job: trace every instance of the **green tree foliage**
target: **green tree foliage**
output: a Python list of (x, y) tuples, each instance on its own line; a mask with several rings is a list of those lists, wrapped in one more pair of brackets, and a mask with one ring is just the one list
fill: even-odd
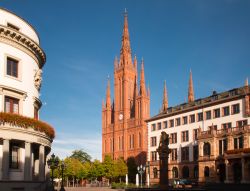
[(101, 180), (101, 178), (104, 174), (104, 168), (102, 164), (99, 160), (94, 160), (94, 161), (91, 165), (90, 171), (91, 177), (92, 179), (96, 179)]
[(111, 180), (114, 176), (114, 162), (112, 158), (110, 157), (112, 156), (106, 155), (103, 162), (104, 175), (107, 179)]
[(64, 161), (66, 166), (65, 171), (65, 176), (69, 178), (70, 179), (76, 179), (74, 178), (80, 179), (86, 177), (86, 176), (85, 172), (83, 168), (83, 164), (77, 159), (73, 158), (66, 158)]
[(73, 151), (71, 156), (70, 157), (70, 158), (74, 158), (79, 160), (81, 163), (90, 162), (91, 160), (91, 156), (82, 149), (78, 150), (75, 150)]
[(113, 176), (117, 179), (121, 180), (120, 181), (121, 183), (122, 178), (124, 181), (124, 178), (128, 172), (128, 169), (126, 163), (123, 158), (119, 158), (115, 161), (114, 162), (114, 172)]

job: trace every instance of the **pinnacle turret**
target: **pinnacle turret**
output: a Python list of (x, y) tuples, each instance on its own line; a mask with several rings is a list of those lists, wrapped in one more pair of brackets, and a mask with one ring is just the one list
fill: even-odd
[(106, 92), (106, 106), (107, 108), (111, 108), (111, 100), (110, 85), (110, 80), (108, 76), (108, 80)]
[(144, 62), (142, 58), (141, 68), (140, 77), (140, 95), (146, 95), (145, 79), (144, 72)]
[(190, 102), (194, 101), (194, 96), (193, 83), (192, 76), (192, 72), (190, 69), (189, 87), (188, 88), (188, 102)]
[(164, 85), (163, 98), (162, 107), (162, 111), (166, 110), (168, 107), (168, 101), (167, 92), (166, 81), (164, 81)]

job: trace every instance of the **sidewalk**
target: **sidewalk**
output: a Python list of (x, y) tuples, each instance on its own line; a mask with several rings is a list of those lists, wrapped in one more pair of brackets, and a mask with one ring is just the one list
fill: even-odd
[[(124, 189), (113, 189), (106, 187), (65, 187), (65, 190), (68, 191), (124, 191)], [(58, 191), (60, 190), (60, 188), (56, 188), (57, 190)]]

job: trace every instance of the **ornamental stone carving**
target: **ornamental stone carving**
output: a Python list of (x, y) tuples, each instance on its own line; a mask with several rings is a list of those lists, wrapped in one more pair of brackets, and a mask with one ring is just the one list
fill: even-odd
[(40, 91), (42, 80), (42, 70), (40, 69), (38, 69), (35, 74), (34, 79), (34, 83), (35, 87), (39, 90), (37, 91)]

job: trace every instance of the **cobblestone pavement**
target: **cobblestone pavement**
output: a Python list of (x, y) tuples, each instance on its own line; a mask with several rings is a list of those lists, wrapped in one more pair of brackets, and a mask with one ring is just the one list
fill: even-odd
[[(65, 190), (68, 191), (126, 191), (123, 189), (113, 189), (105, 187), (65, 187)], [(61, 190), (59, 189), (61, 188), (57, 188), (57, 191)]]

